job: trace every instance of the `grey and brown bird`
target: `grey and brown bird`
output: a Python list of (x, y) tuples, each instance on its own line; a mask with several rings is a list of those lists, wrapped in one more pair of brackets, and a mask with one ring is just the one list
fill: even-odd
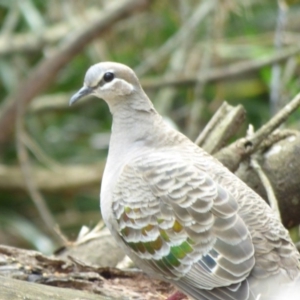
[(150, 275), (172, 283), (180, 290), (194, 299), (220, 300), (273, 299), (300, 299), (299, 254), (289, 236), (287, 231), (264, 200), (218, 161), (179, 132), (169, 127), (158, 113), (142, 88), (133, 70), (122, 64), (111, 62), (97, 63), (89, 68), (85, 76), (84, 85), (70, 100), (72, 104), (87, 95), (93, 95), (106, 101), (113, 117), (112, 130), (107, 161), (102, 181), (101, 196), (101, 210), (104, 221), (114, 237), (130, 258), (143, 270)]

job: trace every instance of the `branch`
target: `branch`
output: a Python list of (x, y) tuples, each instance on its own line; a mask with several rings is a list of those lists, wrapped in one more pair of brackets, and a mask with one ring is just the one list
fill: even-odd
[(153, 67), (157, 64), (170, 52), (186, 39), (187, 35), (189, 35), (200, 22), (216, 7), (217, 2), (213, 0), (206, 1), (202, 1), (192, 14), (183, 25), (162, 47), (157, 50), (151, 55), (150, 55), (137, 67), (135, 69), (136, 75), (140, 76), (146, 73), (149, 69)]
[[(278, 201), (279, 208), (282, 221), (286, 228), (294, 227), (300, 223), (299, 215), (300, 209), (300, 201), (298, 201), (300, 193), (300, 171), (300, 159), (299, 161), (300, 153), (300, 132), (295, 132), (291, 135), (290, 133), (285, 136), (285, 130), (283, 131), (276, 131), (275, 137), (283, 137), (281, 140), (275, 139), (271, 136), (270, 141), (276, 142), (272, 146), (269, 144), (267, 149), (261, 150), (255, 153), (255, 158), (259, 164), (263, 172), (268, 179), (270, 183), (275, 196)], [(249, 186), (265, 199), (268, 200), (268, 191), (262, 182), (257, 173), (249, 164), (249, 160), (244, 160), (240, 165), (237, 171), (235, 174)]]
[(7, 98), (4, 103), (0, 108), (0, 126), (1, 130), (0, 135), (0, 145), (9, 139), (15, 123), (16, 115), (16, 103), (22, 102), (25, 108), (29, 104), (31, 100), (50, 85), (59, 71), (68, 63), (72, 60), (74, 56), (81, 52), (91, 41), (109, 29), (119, 21), (131, 15), (139, 9), (144, 7), (151, 1), (147, 0), (126, 0), (113, 2), (115, 6), (105, 9), (95, 22), (89, 23), (80, 31), (76, 33), (72, 40), (66, 44), (52, 56), (41, 61), (37, 66), (21, 84), (14, 94)]
[(251, 159), (251, 163), (250, 163), (252, 167), (256, 172), (259, 177), (260, 180), (266, 191), (267, 197), (268, 197), (268, 201), (274, 213), (282, 223), (281, 217), (280, 210), (279, 211), (278, 201), (276, 198), (274, 191), (270, 182), (268, 178), (264, 172), (256, 159), (252, 157)]
[[(32, 168), (32, 179), (35, 183), (38, 189), (49, 192), (54, 192), (62, 190), (78, 189), (84, 187), (94, 185), (98, 185), (101, 179), (104, 168), (104, 162), (100, 162), (89, 166), (68, 166), (66, 165), (58, 167), (54, 167), (50, 170), (37, 167)], [(26, 188), (20, 168), (2, 165), (0, 165), (0, 190), (12, 190), (19, 189), (23, 190)]]
[(24, 295), (23, 299), (32, 299), (55, 300), (62, 300), (60, 299), (69, 300), (79, 299), (90, 300), (116, 300), (127, 299), (124, 297), (110, 297), (88, 293), (68, 288), (64, 288), (48, 286), (37, 284), (31, 282), (18, 280), (2, 276), (0, 276), (1, 284), (0, 294), (0, 298), (3, 300), (20, 299), (21, 295)]
[(169, 77), (149, 79), (142, 81), (143, 88), (148, 89), (155, 89), (167, 86), (179, 86), (194, 85), (197, 81), (212, 82), (230, 79), (237, 76), (241, 74), (253, 72), (258, 70), (264, 67), (269, 66), (277, 62), (281, 62), (286, 60), (291, 57), (297, 55), (300, 51), (300, 43), (298, 45), (286, 48), (286, 49), (279, 51), (268, 57), (258, 59), (244, 62), (235, 63), (226, 67), (213, 69), (206, 72), (197, 76), (194, 74), (187, 76), (174, 78), (174, 76), (169, 76)]
[(216, 153), (215, 156), (221, 161), (232, 171), (236, 171), (241, 161), (248, 157), (256, 151), (261, 145), (264, 140), (276, 129), (287, 120), (287, 119), (300, 105), (300, 93), (299, 93), (286, 105), (270, 120), (255, 132), (253, 136), (240, 139)]
[(84, 13), (84, 18), (76, 16), (72, 18), (75, 20), (70, 19), (66, 22), (60, 22), (48, 27), (42, 32), (41, 31), (38, 35), (33, 33), (24, 33), (11, 35), (7, 36), (2, 34), (0, 37), (0, 56), (10, 55), (22, 52), (29, 53), (40, 51), (42, 47), (59, 42), (63, 38), (67, 36), (71, 31), (77, 30), (86, 24), (86, 19), (90, 22), (94, 23), (99, 17), (100, 12), (93, 7), (92, 9), (87, 9)]
[[(252, 155), (250, 159), (250, 165), (257, 174), (260, 180), (260, 181), (265, 189), (267, 195), (267, 199), (275, 215), (277, 216), (281, 223), (282, 223), (281, 216), (279, 208), (278, 201), (276, 198), (275, 193), (273, 189), (269, 179), (263, 170), (259, 163), (257, 159), (258, 155)], [(249, 137), (253, 136), (254, 132), (254, 127), (250, 124), (247, 131), (247, 137)]]
[(21, 171), (26, 188), (26, 189), (32, 200), (40, 216), (41, 220), (45, 226), (49, 234), (53, 237), (56, 242), (60, 243), (62, 242), (61, 235), (57, 234), (55, 230), (56, 223), (54, 218), (50, 211), (46, 202), (44, 198), (38, 189), (34, 180), (32, 176), (32, 169), (29, 160), (29, 156), (26, 148), (23, 142), (24, 130), (24, 123), (23, 114), (21, 111), (22, 109), (21, 104), (18, 108), (17, 116), (16, 129), (16, 142), (18, 159), (20, 164)]
[(241, 105), (234, 107), (225, 102), (224, 102), (211, 119), (196, 139), (195, 144), (199, 145), (206, 151), (212, 154), (216, 152), (226, 145), (229, 139), (235, 134), (236, 134), (243, 122), (244, 122), (246, 113), (244, 109)]
[(266, 138), (276, 129), (285, 122), (288, 118), (300, 105), (300, 93), (299, 93), (286, 105), (269, 121), (254, 133), (255, 134), (246, 141), (249, 143), (251, 143), (252, 147), (251, 153), (253, 153)]
[[(164, 299), (173, 288), (170, 284), (155, 280), (151, 280), (141, 272), (133, 270), (124, 271), (112, 268), (104, 267), (104, 268), (93, 265), (88, 265), (73, 258), (65, 259), (45, 256), (38, 252), (10, 247), (0, 246), (0, 278), (1, 282), (0, 299), (4, 300), (17, 299), (20, 294), (32, 299), (98, 299), (128, 299), (132, 299), (157, 300)], [(31, 281), (31, 283), (27, 282), (17, 281), (15, 279)], [(95, 248), (93, 251), (98, 252)]]
[[(281, 79), (282, 68), (277, 61), (272, 67), (271, 71), (270, 90), (270, 109), (272, 116), (278, 111), (281, 98), (282, 98), (283, 90), (282, 77)], [(288, 7), (284, 0), (278, 0), (278, 11), (276, 28), (274, 40), (274, 47), (277, 51), (282, 48), (283, 41), (283, 37), (285, 26), (287, 22), (287, 15)]]
[[(197, 75), (195, 74), (182, 77), (178, 76), (174, 79), (174, 74), (161, 76), (153, 78), (141, 78), (141, 84), (145, 90), (158, 89), (168, 87), (174, 87), (190, 85), (195, 85), (198, 81), (207, 83), (211, 83), (222, 80), (227, 80), (242, 74), (253, 72), (270, 65), (284, 61), (297, 54), (300, 52), (300, 43), (299, 45), (287, 48), (268, 57), (259, 59), (255, 61), (250, 61), (235, 63), (229, 66), (211, 69), (202, 74)], [(64, 100), (73, 94), (72, 93), (68, 94), (59, 94), (41, 96), (35, 99), (29, 107), (31, 112), (52, 110), (57, 109), (61, 110), (65, 109), (69, 109), (68, 103)], [(85, 105), (86, 101), (78, 104), (81, 105)], [(1, 133), (0, 135), (0, 142), (1, 140)]]
[[(242, 180), (266, 200), (271, 199), (277, 199), (283, 224), (288, 228), (295, 226), (300, 222), (299, 218), (300, 204), (297, 200), (300, 193), (300, 175), (299, 171), (300, 167), (300, 150), (299, 146), (300, 140), (300, 132), (295, 130), (283, 130), (275, 129), (298, 107), (300, 100), (298, 94), (287, 107), (281, 111), (267, 123), (267, 129), (263, 129), (264, 135), (259, 132), (263, 127), (251, 136), (243, 138), (232, 144), (219, 150), (220, 146), (224, 145), (240, 127), (243, 119), (242, 109), (240, 112), (239, 107), (232, 107), (225, 103), (219, 109), (200, 135), (197, 141), (207, 151), (212, 154), (237, 175)], [(251, 147), (251, 138), (256, 139), (257, 132), (259, 133), (256, 147)], [(259, 173), (250, 163), (253, 158), (254, 153), (254, 167), (258, 164), (260, 168)], [(262, 183), (262, 173), (265, 178)], [(267, 177), (268, 183), (265, 182)], [(246, 158), (250, 156), (250, 160)]]

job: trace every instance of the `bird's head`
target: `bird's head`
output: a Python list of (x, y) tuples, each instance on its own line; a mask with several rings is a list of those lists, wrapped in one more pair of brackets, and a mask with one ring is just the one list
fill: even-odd
[(119, 63), (109, 62), (101, 62), (90, 67), (86, 73), (83, 87), (76, 93), (72, 97), (69, 102), (70, 106), (82, 98), (89, 95), (93, 95), (106, 101), (109, 105), (113, 105), (113, 102), (123, 100), (121, 99), (132, 97), (133, 92), (139, 92), (141, 89), (139, 82), (133, 70), (125, 65)]

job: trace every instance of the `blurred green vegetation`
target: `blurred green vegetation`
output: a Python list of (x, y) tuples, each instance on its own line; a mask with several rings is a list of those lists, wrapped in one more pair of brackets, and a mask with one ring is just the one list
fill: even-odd
[[(286, 8), (280, 47), (276, 49), (274, 39), (279, 13), (277, 2), (272, 0), (258, 1), (240, 1), (234, 0), (216, 1), (215, 6), (193, 29), (186, 31), (180, 41), (174, 43), (166, 54), (160, 55), (160, 49), (181, 30), (197, 9), (210, 1), (185, 0), (163, 1), (153, 0), (147, 8), (114, 24), (111, 28), (87, 45), (84, 50), (66, 65), (40, 96), (49, 96), (50, 104), (37, 96), (29, 106), (25, 118), (26, 133), (35, 146), (25, 143), (29, 153), (31, 166), (51, 170), (55, 164), (61, 165), (92, 164), (105, 159), (111, 122), (111, 117), (106, 104), (98, 99), (90, 99), (79, 105), (71, 108), (67, 106), (70, 95), (81, 87), (87, 67), (99, 61), (119, 61), (137, 70), (142, 82), (150, 78), (179, 77), (208, 72), (215, 69), (246, 61), (254, 61), (299, 44), (300, 40), (298, 18), (300, 11), (299, 1), (294, 1)], [(60, 49), (60, 45), (65, 44), (82, 25), (89, 22), (90, 12), (100, 14), (106, 4), (113, 1), (83, 1), (1, 0), (0, 5), (0, 90), (2, 105), (7, 95), (14, 92), (39, 63)], [(163, 115), (171, 118), (181, 131), (194, 139), (224, 100), (233, 105), (242, 104), (246, 109), (249, 122), (257, 128), (270, 118), (270, 90), (273, 73), (271, 64), (261, 68), (230, 78), (204, 82), (200, 88), (195, 85), (164, 87), (157, 89), (147, 89), (147, 93), (154, 101), (156, 107)], [(8, 188), (0, 190), (0, 243), (33, 248), (48, 252), (55, 247), (35, 206), (25, 189)], [(63, 190), (42, 192), (50, 211), (61, 230), (69, 238), (73, 240), (82, 224), (93, 226), (100, 220), (99, 207), (99, 183), (76, 188), (67, 188)], [(279, 107), (291, 99), (299, 90), (299, 56), (292, 56), (279, 64), (281, 72)], [(0, 165), (15, 166), (19, 164), (13, 134), (1, 148)], [(57, 25), (68, 26), (68, 34), (42, 42), (28, 51), (25, 35), (39, 39)], [(300, 111), (289, 118), (289, 126), (299, 130)], [(151, 66), (139, 71), (147, 59), (152, 56), (158, 58)], [(12, 50), (6, 52), (1, 50), (8, 43), (12, 43)], [(21, 41), (18, 50), (12, 42), (18, 37)], [(59, 95), (63, 98), (59, 105), (53, 100)], [(191, 118), (191, 113), (198, 107), (196, 117)], [(41, 104), (40, 109), (34, 109), (33, 103)], [(241, 128), (240, 135), (244, 135), (246, 128)]]

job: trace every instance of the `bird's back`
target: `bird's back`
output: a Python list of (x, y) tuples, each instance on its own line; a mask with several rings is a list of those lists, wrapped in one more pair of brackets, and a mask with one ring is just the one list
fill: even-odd
[[(230, 195), (238, 203), (238, 208), (237, 213), (244, 223), (250, 233), (251, 239), (254, 249), (254, 257), (255, 263), (246, 280), (242, 280), (239, 284), (233, 284), (232, 299), (242, 300), (243, 299), (255, 299), (261, 290), (269, 289), (268, 296), (271, 291), (275, 291), (272, 279), (273, 277), (281, 282), (285, 281), (289, 282), (299, 274), (299, 255), (289, 236), (288, 232), (274, 214), (268, 205), (253, 191), (245, 184), (214, 158), (198, 147), (184, 136), (172, 130), (169, 129), (168, 138), (161, 136), (155, 148), (149, 147), (140, 148), (144, 151), (138, 151), (120, 170), (120, 177), (116, 182), (121, 181), (123, 186), (117, 185), (117, 192), (121, 194), (122, 199), (127, 191), (124, 186), (130, 185), (132, 179), (136, 184), (140, 195), (146, 195), (142, 200), (148, 202), (147, 194), (136, 178), (129, 178), (135, 176), (134, 172), (128, 177), (122, 179), (124, 168), (133, 165), (137, 166), (137, 160), (144, 166), (147, 164), (147, 170), (157, 170), (159, 163), (164, 164), (164, 161), (171, 161), (174, 156), (188, 165), (194, 165), (199, 170), (203, 172)], [(211, 291), (200, 290), (192, 283), (187, 281), (185, 278), (177, 280), (170, 280), (189, 295), (194, 295), (195, 299), (226, 299), (227, 295), (232, 293), (228, 287), (220, 287), (216, 288)], [(139, 266), (142, 258), (131, 251), (127, 252)], [(135, 194), (130, 191), (130, 198), (133, 204), (135, 201)], [(154, 269), (148, 266), (146, 268), (152, 274), (158, 271)], [(120, 203), (120, 198), (114, 198), (113, 204)], [(277, 295), (282, 288), (280, 288), (273, 296)], [(123, 236), (118, 231), (116, 235)], [(203, 279), (199, 276), (198, 282)], [(167, 179), (162, 177), (161, 180), (164, 181)], [(240, 289), (238, 294), (235, 289)], [(141, 200), (137, 198), (136, 203)], [(276, 287), (281, 286), (276, 283)], [(174, 164), (177, 162), (175, 157)], [(253, 293), (248, 295), (249, 291)], [(262, 297), (261, 300), (266, 299)]]

